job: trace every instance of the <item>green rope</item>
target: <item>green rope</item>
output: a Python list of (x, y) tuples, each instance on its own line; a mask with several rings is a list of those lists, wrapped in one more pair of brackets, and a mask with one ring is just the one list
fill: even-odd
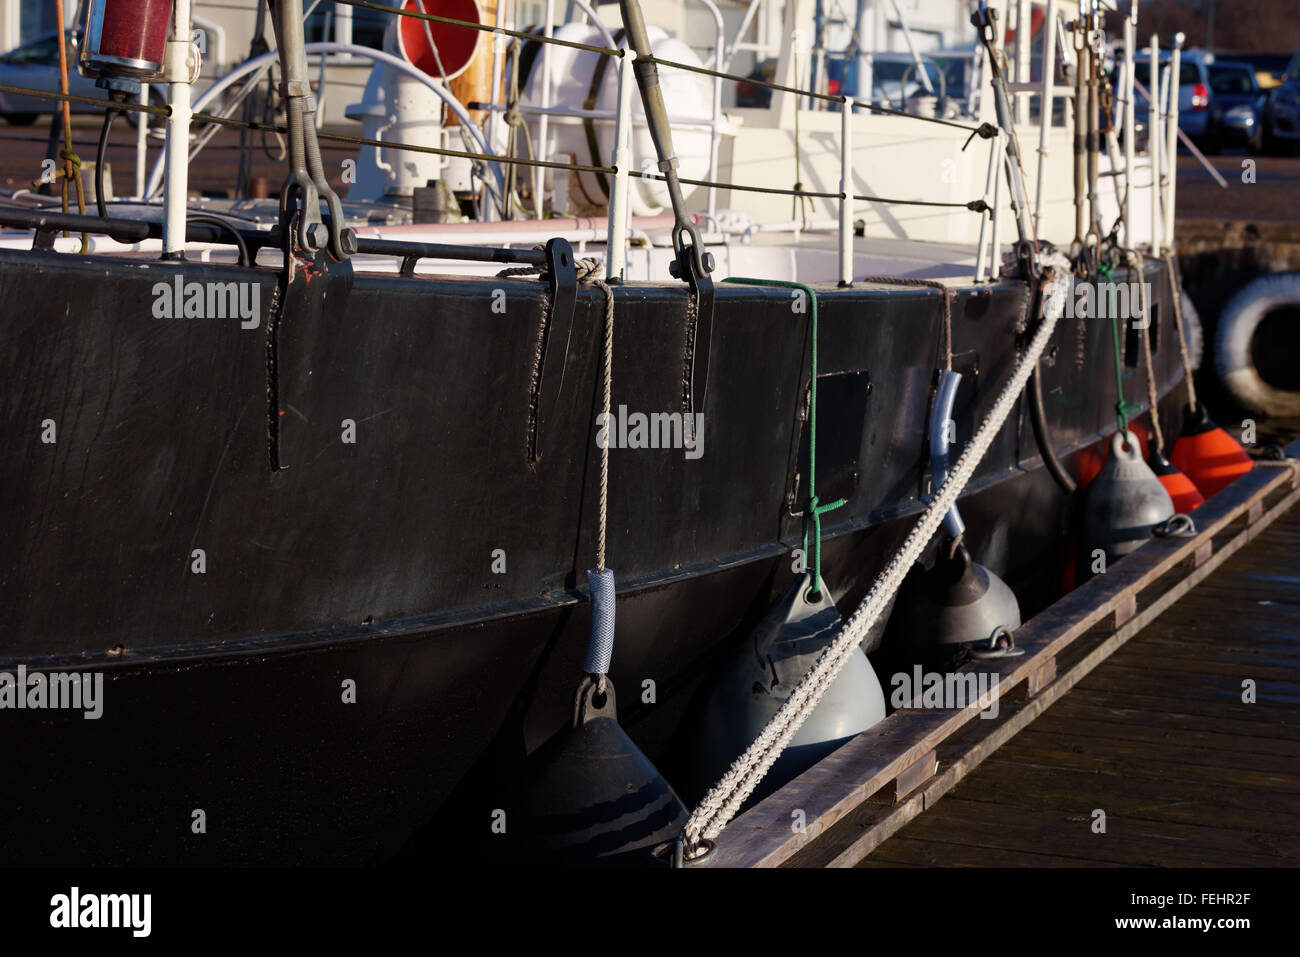
[[(1140, 409), (1140, 405), (1130, 404), (1125, 401), (1118, 319), (1113, 313), (1110, 317), (1112, 330), (1113, 352), (1117, 393), (1117, 400), (1115, 405), (1117, 432), (1123, 435), (1126, 446), (1131, 442), (1128, 424), (1131, 413)], [(1098, 266), (1097, 274), (1107, 282), (1111, 282), (1114, 270), (1108, 263)], [(1097, 299), (1099, 305), (1104, 309), (1105, 298), (1098, 294)]]
[(810, 303), (811, 343), (809, 417), (809, 494), (803, 520), (802, 546), (805, 557), (809, 554), (810, 525), (815, 538), (812, 544), (813, 566), (813, 587), (810, 596), (814, 601), (820, 599), (821, 565), (821, 516), (844, 505), (847, 501), (841, 498), (821, 506), (816, 493), (816, 458), (818, 353), (818, 305), (817, 294), (811, 287), (797, 282), (739, 277), (726, 277), (722, 282), (803, 290)]

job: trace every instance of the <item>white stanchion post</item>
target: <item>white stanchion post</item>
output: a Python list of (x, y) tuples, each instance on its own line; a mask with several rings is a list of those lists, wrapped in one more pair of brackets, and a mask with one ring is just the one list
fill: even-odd
[[(990, 213), (981, 216), (980, 227), (977, 244), (977, 255), (974, 280), (976, 283), (983, 281), (987, 249), (985, 241), (986, 230), (994, 211), (990, 208)], [(985, 185), (982, 198), (986, 205), (990, 204), (991, 192), (998, 159), (999, 136), (996, 135), (990, 139), (990, 152)]]
[(1161, 253), (1161, 227), (1162, 219), (1160, 198), (1160, 179), (1162, 132), (1160, 117), (1160, 99), (1159, 43), (1157, 34), (1152, 34), (1149, 53), (1149, 70), (1148, 148), (1151, 164), (1151, 194), (1150, 198), (1151, 220), (1151, 255), (1158, 258)]
[[(1000, 200), (1001, 186), (1005, 164), (1001, 162), (995, 162), (991, 210), (991, 245), (988, 277), (990, 282), (996, 282), (1000, 276), (1001, 262), (1000, 237)], [(993, 141), (997, 149), (997, 155), (1001, 157), (1003, 133), (1000, 129)]]
[[(147, 175), (147, 133), (150, 114), (141, 112), (136, 114), (137, 127), (136, 132), (135, 185), (134, 197), (139, 201), (145, 201), (145, 190)], [(149, 84), (142, 82), (140, 92), (139, 101), (140, 105), (148, 105)]]
[(1179, 109), (1181, 52), (1185, 37), (1181, 32), (1174, 36), (1171, 62), (1171, 74), (1168, 87), (1168, 108), (1166, 120), (1166, 139), (1165, 158), (1166, 176), (1165, 215), (1163, 241), (1166, 248), (1173, 248), (1174, 242), (1175, 201), (1177, 168), (1177, 153), (1179, 122)]
[(167, 44), (165, 56), (165, 78), (168, 83), (168, 99), (170, 110), (166, 123), (164, 213), (162, 246), (164, 258), (181, 258), (185, 247), (188, 184), (189, 136), (191, 121), (191, 86), (195, 54), (193, 45), (191, 0), (176, 0), (173, 15), (173, 27)]
[(1125, 160), (1125, 180), (1123, 216), (1124, 240), (1126, 246), (1133, 249), (1136, 245), (1132, 228), (1132, 207), (1135, 196), (1133, 185), (1133, 175), (1135, 160), (1135, 115), (1134, 98), (1135, 94), (1134, 69), (1134, 49), (1136, 42), (1136, 19), (1137, 7), (1135, 3), (1130, 17), (1126, 18), (1123, 30), (1124, 56), (1122, 95), (1124, 99), (1123, 123)]
[[(541, 105), (544, 109), (552, 106), (551, 43), (543, 43), (541, 54), (542, 83), (541, 92)], [(533, 178), (535, 218), (539, 220), (544, 218), (544, 196), (545, 168), (535, 166)], [(542, 156), (547, 155), (549, 126), (548, 116), (544, 111), (538, 119), (538, 141), (536, 148)], [(547, 38), (554, 37), (554, 0), (547, 0), (545, 18), (544, 33)]]
[(843, 104), (841, 128), (841, 161), (839, 223), (839, 286), (844, 287), (851, 286), (853, 278), (853, 241), (854, 237), (853, 216), (853, 199), (852, 136), (853, 98), (846, 95)]
[(606, 281), (611, 282), (622, 282), (626, 277), (628, 220), (630, 206), (628, 198), (629, 172), (632, 162), (632, 153), (630, 145), (630, 130), (633, 111), (632, 92), (636, 85), (633, 73), (635, 53), (629, 46), (620, 60), (618, 67), (618, 103), (615, 121), (615, 143), (613, 157), (614, 174), (612, 178), (608, 218), (606, 261)]
[(1036, 234), (1041, 232), (1041, 220), (1045, 195), (1045, 186), (1047, 178), (1050, 135), (1054, 103), (1055, 74), (1056, 70), (1055, 58), (1056, 50), (1054, 25), (1057, 17), (1057, 0), (1047, 0), (1046, 12), (1041, 31), (1043, 39), (1042, 64), (1042, 91), (1040, 95), (1040, 122), (1034, 224)]

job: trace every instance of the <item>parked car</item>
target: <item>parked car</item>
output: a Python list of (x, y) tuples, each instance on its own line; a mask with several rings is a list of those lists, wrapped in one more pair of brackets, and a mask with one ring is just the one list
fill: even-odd
[(1281, 84), (1271, 91), (1264, 109), (1263, 124), (1264, 149), (1271, 153), (1292, 154), (1300, 145), (1300, 52), (1291, 59)]
[[(904, 108), (907, 99), (926, 91), (917, 74), (916, 65), (910, 56), (899, 54), (875, 54), (873, 76), (874, 101), (897, 109)], [(842, 92), (857, 96), (857, 58), (831, 55), (826, 58), (826, 89), (832, 96)], [(736, 106), (741, 107), (768, 107), (772, 90), (751, 82), (739, 81), (736, 90)], [(950, 65), (947, 60), (936, 60), (926, 55), (923, 62), (932, 87), (937, 95), (942, 88), (951, 99), (955, 95), (948, 85)], [(747, 80), (774, 81), (779, 59), (773, 57), (762, 60), (748, 75)], [(959, 75), (961, 83), (959, 88), (964, 96), (964, 74), (958, 61), (953, 68), (954, 74)]]
[[(1210, 83), (1209, 65), (1203, 53), (1197, 50), (1185, 50), (1181, 56), (1178, 84), (1179, 127), (1186, 135), (1199, 143), (1204, 142), (1211, 132), (1211, 108), (1213, 96)], [(1136, 53), (1134, 59), (1134, 74), (1136, 82), (1153, 94), (1149, 53)], [(1134, 98), (1135, 123), (1144, 128), (1149, 128), (1148, 100), (1139, 91)], [(1166, 51), (1161, 54), (1159, 62), (1159, 74), (1163, 79), (1163, 71), (1171, 66), (1171, 55)]]
[[(52, 32), (21, 45), (0, 57), (0, 84), (56, 92), (60, 91), (58, 33)], [(54, 112), (59, 101), (28, 95), (0, 92), (0, 113), (10, 124), (19, 126), (32, 124), (40, 115)], [(72, 30), (65, 33), (70, 94), (107, 100), (106, 92), (96, 87), (94, 80), (82, 77), (76, 68), (79, 35)], [(73, 112), (97, 112), (99, 108), (73, 102), (70, 107)]]
[(1258, 152), (1262, 147), (1262, 136), (1261, 118), (1267, 96), (1258, 86), (1254, 69), (1248, 63), (1217, 60), (1209, 66), (1212, 97), (1209, 132), (1206, 137), (1207, 149), (1228, 145), (1243, 146), (1250, 152)]
[(1250, 65), (1255, 74), (1257, 82), (1261, 90), (1266, 92), (1282, 83), (1291, 58), (1290, 53), (1251, 53), (1249, 54), (1218, 54), (1226, 60)]

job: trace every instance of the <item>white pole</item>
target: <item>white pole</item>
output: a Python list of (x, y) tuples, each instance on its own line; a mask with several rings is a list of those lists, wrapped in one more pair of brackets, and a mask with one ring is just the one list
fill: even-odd
[(1051, 125), (1054, 105), (1053, 91), (1055, 86), (1055, 59), (1056, 49), (1054, 24), (1057, 16), (1057, 0), (1047, 0), (1046, 14), (1043, 22), (1042, 89), (1040, 96), (1040, 121), (1034, 226), (1036, 234), (1041, 233), (1041, 223), (1047, 174)]
[[(500, 102), (501, 94), (502, 70), (501, 65), (503, 61), (506, 47), (506, 37), (502, 34), (493, 34), (491, 39), (492, 45), (490, 102), (494, 105)], [(500, 221), (501, 209), (490, 201), (486, 183), (482, 187), (482, 194), (484, 198), (482, 203), (483, 217), (484, 221)], [(490, 110), (485, 117), (482, 128), (484, 140), (490, 144), (495, 153), (496, 147), (493, 137), (495, 116)], [(506, 26), (505, 0), (497, 0), (496, 9), (495, 25), (499, 27)]]
[[(1023, 84), (1031, 83), (1031, 43), (1032, 5), (1031, 0), (1019, 0), (1017, 8), (1016, 35), (1016, 83)], [(1016, 93), (1016, 98), (1014, 115), (1016, 124), (1023, 125), (1029, 123), (1029, 92)], [(1044, 59), (1044, 74), (1046, 75), (1046, 59)], [(1044, 36), (1048, 36), (1048, 31), (1043, 29)], [(1044, 25), (1049, 22), (1045, 18)]]
[(1159, 48), (1158, 35), (1152, 34), (1149, 51), (1149, 70), (1148, 149), (1151, 165), (1151, 194), (1150, 198), (1151, 220), (1151, 252), (1153, 257), (1160, 257), (1161, 250), (1160, 225), (1162, 221), (1160, 198), (1160, 164), (1161, 142)]
[(191, 94), (190, 83), (193, 58), (191, 0), (175, 0), (173, 24), (166, 51), (166, 75), (170, 112), (166, 124), (163, 248), (163, 257), (169, 259), (182, 258), (185, 246), (188, 184), (189, 134), (191, 119)]
[(856, 15), (856, 30), (858, 39), (857, 62), (857, 98), (864, 103), (874, 103), (873, 88), (874, 33), (874, 5), (867, 0), (858, 0)]
[(853, 240), (854, 236), (853, 217), (854, 199), (852, 168), (852, 137), (853, 98), (846, 95), (843, 105), (841, 128), (841, 165), (840, 190), (842, 194), (839, 211), (839, 285), (843, 287), (851, 286), (853, 278)]
[(326, 36), (322, 39), (348, 44), (353, 42), (353, 8), (346, 4), (335, 4), (333, 13), (334, 19), (333, 37)]
[[(544, 43), (541, 52), (542, 83), (541, 104), (544, 108), (551, 106), (552, 81), (551, 72), (551, 43)], [(543, 197), (545, 168), (535, 166), (533, 175), (535, 218), (539, 220), (544, 219), (544, 206)], [(548, 155), (549, 146), (547, 141), (549, 129), (548, 115), (544, 112), (538, 119), (538, 141), (536, 148), (541, 156)], [(554, 0), (547, 0), (544, 27), (545, 36), (550, 39), (554, 34)]]
[(1164, 245), (1168, 248), (1173, 248), (1174, 237), (1177, 148), (1178, 141), (1181, 49), (1186, 36), (1180, 32), (1174, 36), (1171, 70), (1167, 95), (1168, 99), (1168, 110), (1166, 122), (1166, 183)]
[(613, 160), (615, 171), (612, 180), (608, 219), (606, 262), (606, 280), (610, 282), (622, 282), (626, 277), (628, 218), (630, 205), (628, 201), (629, 171), (632, 161), (630, 142), (630, 132), (632, 113), (632, 92), (635, 86), (632, 70), (635, 53), (629, 46), (620, 60), (618, 67), (618, 102), (615, 120), (615, 142)]
[(1122, 90), (1124, 101), (1123, 127), (1124, 135), (1125, 179), (1123, 214), (1124, 242), (1127, 247), (1135, 248), (1132, 226), (1132, 205), (1135, 198), (1133, 187), (1133, 173), (1135, 161), (1135, 116), (1134, 101), (1135, 91), (1134, 74), (1134, 48), (1136, 41), (1136, 22), (1137, 5), (1133, 4), (1132, 17), (1126, 18), (1124, 25), (1124, 72)]
[[(979, 234), (977, 244), (977, 258), (975, 270), (975, 283), (983, 281), (984, 270), (987, 247), (985, 241), (986, 229), (989, 219), (995, 213), (990, 206), (990, 214), (981, 216)], [(982, 197), (986, 205), (990, 203), (990, 196), (998, 158), (999, 135), (995, 135), (990, 140), (989, 162), (986, 174), (986, 181)]]
[[(1003, 164), (995, 162), (992, 203), (991, 210), (992, 221), (991, 230), (991, 246), (989, 268), (989, 278), (990, 282), (996, 282), (1000, 276), (1001, 262), (1000, 239), (1000, 198)], [(993, 141), (1001, 154), (1001, 139), (1004, 134), (1000, 130)]]
[[(135, 198), (140, 201), (144, 201), (145, 197), (147, 158), (147, 135), (148, 123), (150, 114), (141, 112), (136, 115), (137, 124), (136, 137)], [(141, 82), (139, 101), (140, 105), (148, 105), (149, 84)]]

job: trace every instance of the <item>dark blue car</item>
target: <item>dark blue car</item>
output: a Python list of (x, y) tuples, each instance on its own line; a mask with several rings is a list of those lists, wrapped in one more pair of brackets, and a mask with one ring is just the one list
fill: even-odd
[(1264, 111), (1263, 133), (1265, 149), (1270, 153), (1293, 154), (1300, 145), (1300, 52), (1291, 60), (1281, 85), (1272, 89)]
[(1262, 147), (1263, 134), (1261, 121), (1266, 95), (1259, 87), (1253, 66), (1243, 62), (1217, 61), (1209, 66), (1210, 84), (1213, 95), (1206, 145), (1211, 150), (1224, 146), (1243, 146), (1250, 152), (1258, 152)]

